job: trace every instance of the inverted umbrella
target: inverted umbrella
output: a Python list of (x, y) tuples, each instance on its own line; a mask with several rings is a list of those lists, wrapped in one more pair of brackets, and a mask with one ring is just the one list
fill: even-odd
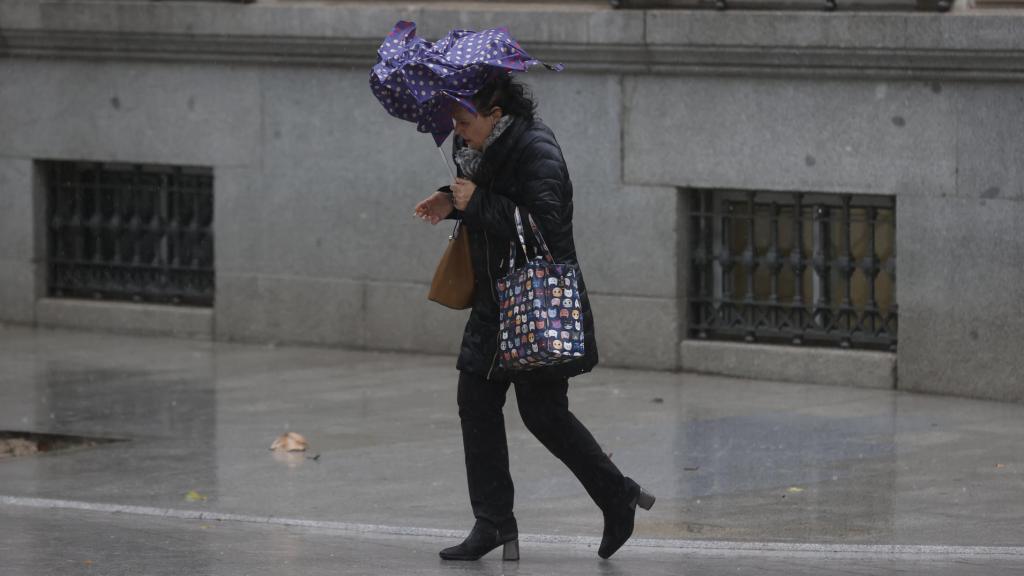
[(529, 66), (539, 64), (556, 71), (563, 69), (562, 65), (548, 65), (529, 56), (503, 27), (476, 32), (465, 30), (452, 30), (444, 37), (433, 43), (416, 36), (416, 23), (400, 20), (378, 49), (378, 60), (371, 70), (370, 85), (372, 91), (390, 115), (416, 123), (418, 131), (431, 134), (439, 148), (454, 127), (449, 105), (454, 101), (475, 112), (470, 98), (497, 74), (525, 71)]

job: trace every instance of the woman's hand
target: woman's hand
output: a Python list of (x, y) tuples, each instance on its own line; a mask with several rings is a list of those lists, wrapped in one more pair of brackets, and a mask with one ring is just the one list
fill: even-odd
[(448, 194), (441, 192), (436, 192), (422, 201), (415, 207), (414, 214), (418, 217), (435, 225), (439, 222), (447, 217), (454, 209)]
[(451, 187), (454, 193), (453, 197), (455, 208), (461, 210), (465, 210), (476, 189), (476, 185), (472, 181), (460, 178), (456, 178), (455, 182)]

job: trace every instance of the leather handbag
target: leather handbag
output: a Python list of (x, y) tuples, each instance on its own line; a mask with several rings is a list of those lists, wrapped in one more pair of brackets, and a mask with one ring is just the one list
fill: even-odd
[(579, 292), (579, 273), (577, 265), (555, 262), (532, 217), (526, 214), (539, 248), (533, 259), (529, 259), (519, 207), (515, 211), (515, 220), (519, 242), (527, 259), (522, 267), (516, 268), (516, 244), (513, 239), (510, 246), (509, 273), (497, 281), (499, 304), (499, 356), (501, 368), (511, 371), (523, 371), (565, 363), (584, 356), (583, 312)]
[(470, 253), (468, 233), (461, 229), (461, 221), (457, 220), (455, 224), (447, 246), (437, 266), (428, 295), (428, 299), (450, 308), (460, 310), (472, 307), (475, 286), (475, 282)]

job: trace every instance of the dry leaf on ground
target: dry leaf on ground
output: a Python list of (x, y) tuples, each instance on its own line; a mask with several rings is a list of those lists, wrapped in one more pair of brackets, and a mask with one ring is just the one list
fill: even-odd
[(207, 496), (201, 494), (194, 490), (190, 490), (185, 496), (185, 500), (189, 502), (196, 502), (205, 501), (208, 499)]
[(278, 437), (272, 444), (270, 449), (276, 451), (305, 451), (308, 447), (308, 442), (303, 435), (293, 432), (288, 432)]
[(0, 458), (9, 456), (14, 457), (34, 454), (38, 452), (38, 446), (36, 442), (20, 438), (6, 438), (0, 440)]

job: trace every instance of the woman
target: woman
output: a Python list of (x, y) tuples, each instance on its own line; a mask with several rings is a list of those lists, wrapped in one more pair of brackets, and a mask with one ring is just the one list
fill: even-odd
[(527, 429), (574, 473), (604, 514), (604, 533), (598, 555), (608, 559), (632, 534), (636, 505), (649, 509), (655, 499), (617, 469), (589, 432), (568, 410), (568, 378), (590, 371), (598, 362), (593, 319), (582, 276), (578, 282), (584, 317), (584, 357), (560, 365), (523, 372), (505, 372), (498, 364), (498, 303), (495, 282), (509, 271), (509, 243), (516, 235), (514, 212), (517, 206), (534, 218), (557, 263), (577, 263), (572, 230), (572, 186), (563, 156), (551, 130), (535, 116), (535, 105), (522, 84), (503, 73), (483, 87), (473, 98), (476, 114), (459, 105), (452, 106), (456, 134), (453, 154), (461, 175), (450, 188), (451, 194), (439, 190), (416, 206), (415, 215), (434, 224), (446, 218), (462, 219), (462, 230), (469, 235), (471, 258), (476, 279), (474, 302), (464, 333), (458, 363), (458, 400), (471, 504), (477, 522), (464, 542), (440, 552), (442, 559), (474, 560), (504, 544), (504, 560), (518, 560), (517, 524), (513, 515), (513, 484), (509, 474), (508, 453), (502, 410), (509, 386), (514, 383), (519, 410)]

